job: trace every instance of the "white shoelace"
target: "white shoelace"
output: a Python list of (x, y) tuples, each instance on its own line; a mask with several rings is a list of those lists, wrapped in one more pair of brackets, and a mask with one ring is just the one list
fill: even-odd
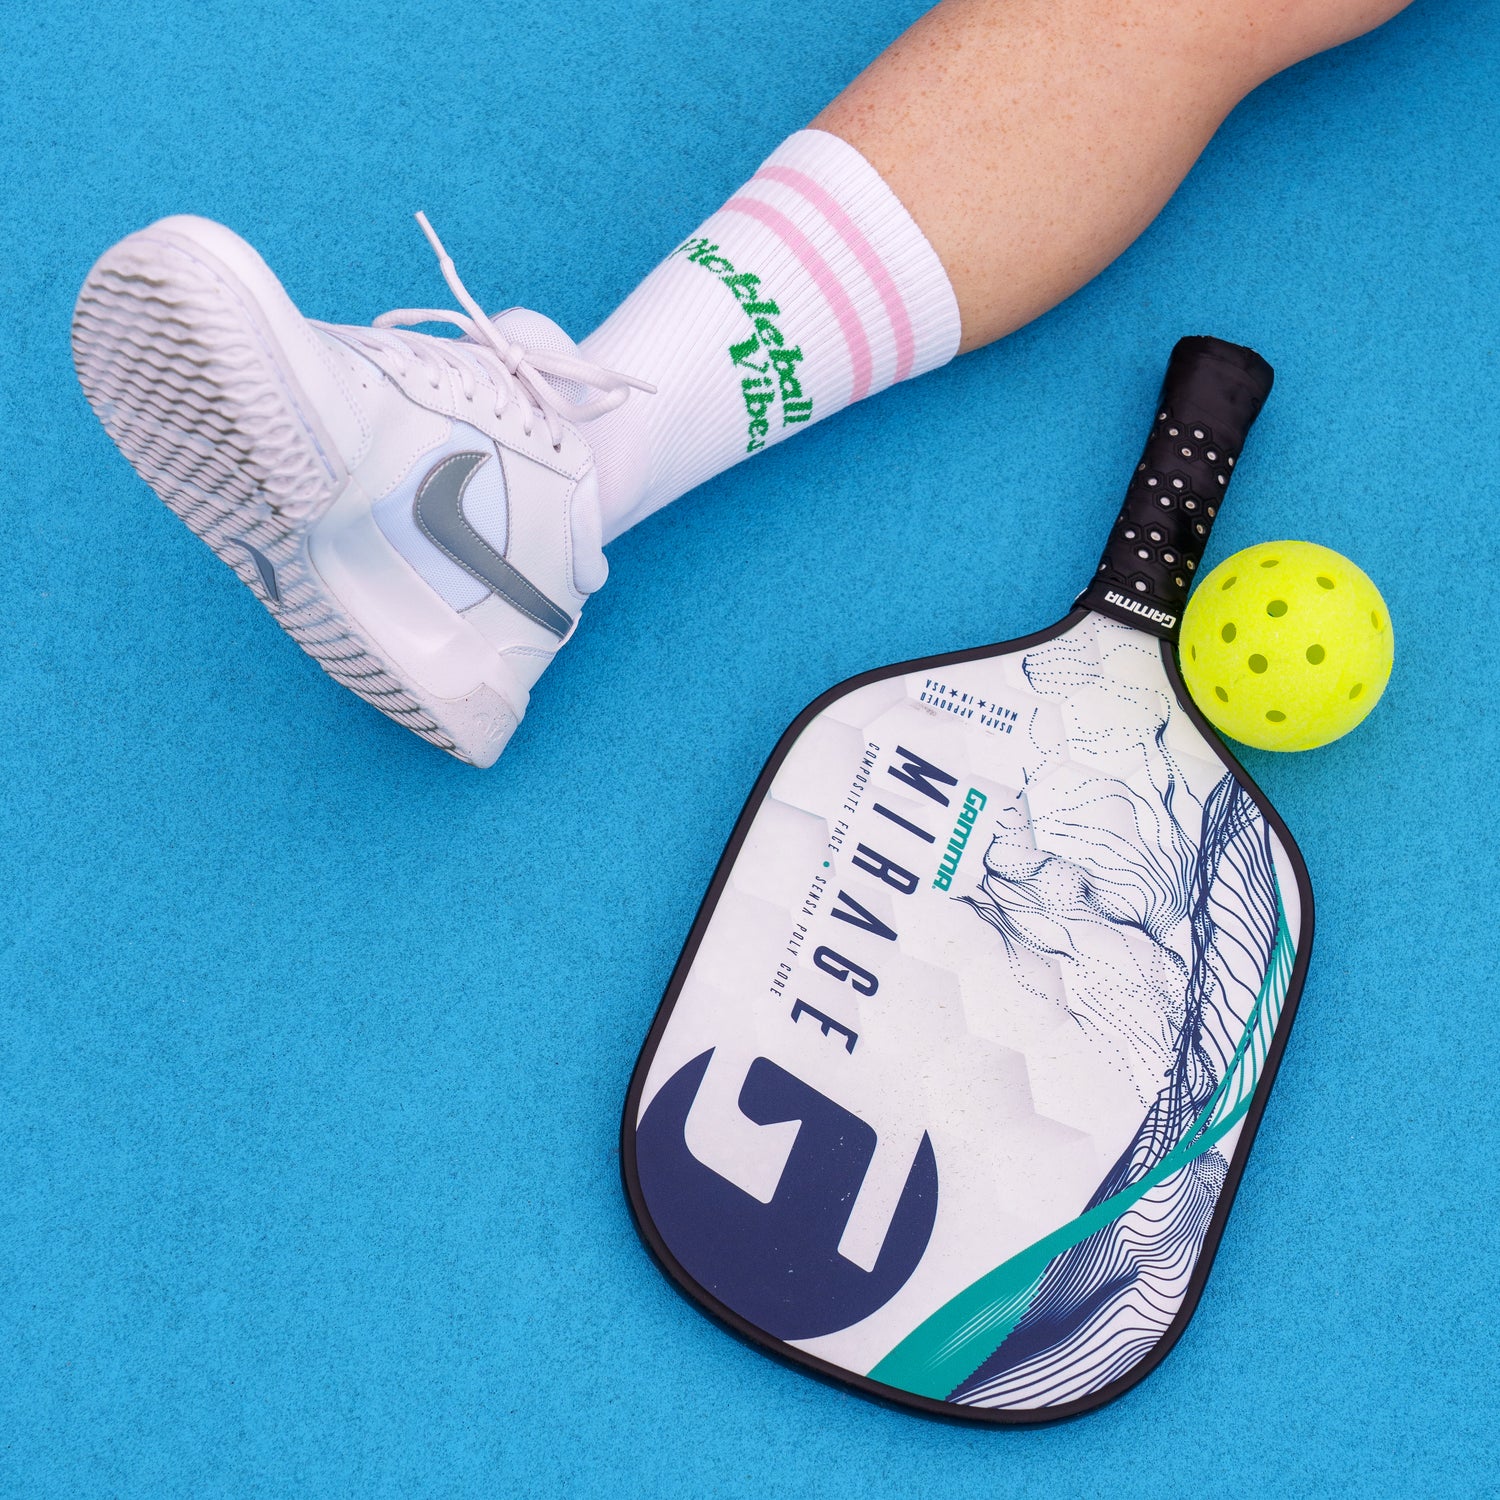
[[(650, 383), (565, 354), (530, 351), (504, 338), (463, 284), (453, 262), (422, 211), (414, 217), (437, 255), (444, 279), (464, 313), (443, 309), (396, 309), (374, 318), (371, 330), (382, 330), (386, 338), (360, 337), (366, 330), (341, 326), (329, 331), (378, 351), (397, 355), (399, 375), (407, 372), (403, 354), (412, 356), (432, 374), (435, 389), (443, 373), (458, 374), (466, 400), (476, 395), (476, 377), (482, 370), (495, 392), (497, 417), (510, 400), (518, 400), (525, 411), (524, 432), (531, 434), (533, 411), (543, 416), (554, 450), (561, 446), (561, 421), (586, 422), (622, 405), (632, 389), (654, 395), (656, 388)], [(597, 399), (583, 403), (570, 403), (544, 378), (546, 374), (603, 392)], [(406, 332), (412, 325), (443, 322), (459, 328), (466, 337), (457, 341)]]

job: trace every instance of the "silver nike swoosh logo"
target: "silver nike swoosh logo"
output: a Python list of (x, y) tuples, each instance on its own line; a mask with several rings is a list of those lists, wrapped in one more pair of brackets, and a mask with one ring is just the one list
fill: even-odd
[(248, 553), (252, 560), (267, 596), (272, 602), (280, 603), (281, 597), (277, 576), (273, 565), (268, 557), (249, 542), (242, 541), (238, 544)]
[(485, 540), (469, 523), (462, 508), (463, 494), (473, 476), (490, 456), (479, 452), (458, 452), (442, 458), (422, 480), (414, 501), (414, 517), (420, 530), (443, 552), (502, 599), (558, 637), (564, 637), (573, 624), (572, 617), (538, 589)]

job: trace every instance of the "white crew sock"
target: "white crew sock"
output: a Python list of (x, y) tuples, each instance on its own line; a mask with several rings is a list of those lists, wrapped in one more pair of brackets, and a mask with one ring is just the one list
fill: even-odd
[(660, 264), (580, 348), (587, 359), (653, 382), (658, 394), (632, 393), (624, 405), (583, 429), (595, 452), (606, 541), (739, 460), (874, 392), (945, 363), (956, 353), (960, 336), (959, 310), (946, 274), (929, 242), (890, 189), (858, 151), (831, 133), (804, 129), (784, 142), (743, 189)]

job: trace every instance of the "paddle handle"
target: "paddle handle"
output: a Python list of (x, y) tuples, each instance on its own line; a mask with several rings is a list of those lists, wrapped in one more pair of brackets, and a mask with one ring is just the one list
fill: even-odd
[(1093, 580), (1077, 600), (1077, 606), (1094, 610), (1162, 638), (1176, 640), (1187, 597), (1246, 438), (1273, 384), (1272, 366), (1251, 349), (1206, 336), (1182, 338), (1174, 348), (1159, 397), (1153, 426)]

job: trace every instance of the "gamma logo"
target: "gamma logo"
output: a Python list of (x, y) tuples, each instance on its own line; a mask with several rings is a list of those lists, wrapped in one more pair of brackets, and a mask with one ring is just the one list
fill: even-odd
[(1108, 590), (1105, 595), (1107, 602), (1150, 620), (1166, 628), (1174, 628), (1177, 623), (1177, 616), (1137, 601), (1112, 590)]
[(763, 1056), (750, 1063), (738, 1096), (739, 1112), (757, 1125), (798, 1122), (797, 1136), (770, 1201), (763, 1202), (697, 1160), (687, 1145), (684, 1128), (712, 1056), (711, 1048), (683, 1066), (660, 1090), (641, 1119), (635, 1139), (637, 1175), (652, 1221), (682, 1268), (718, 1301), (781, 1340), (809, 1339), (850, 1327), (886, 1304), (911, 1277), (931, 1238), (938, 1197), (937, 1165), (929, 1136), (923, 1135), (874, 1265), (869, 1271), (842, 1256), (838, 1248), (877, 1144), (877, 1132), (860, 1118)]

